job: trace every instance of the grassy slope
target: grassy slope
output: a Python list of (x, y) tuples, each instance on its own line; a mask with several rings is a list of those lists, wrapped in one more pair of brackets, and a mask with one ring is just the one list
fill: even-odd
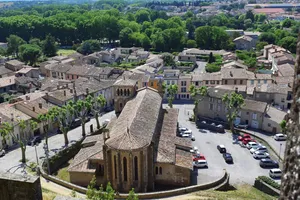
[(75, 50), (69, 49), (59, 49), (57, 53), (57, 55), (61, 55), (66, 56), (70, 55), (76, 52)]
[(70, 182), (70, 179), (68, 171), (67, 172), (68, 167), (73, 160), (70, 160), (70, 161), (61, 167), (58, 171), (59, 172), (56, 172), (52, 175), (54, 175), (58, 178), (68, 182)]

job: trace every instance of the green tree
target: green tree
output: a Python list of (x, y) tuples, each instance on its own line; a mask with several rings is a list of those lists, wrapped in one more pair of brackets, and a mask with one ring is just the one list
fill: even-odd
[(47, 56), (48, 57), (52, 57), (56, 55), (58, 49), (57, 48), (56, 41), (55, 43), (55, 38), (53, 36), (49, 35), (48, 34), (43, 42), (42, 41), (42, 46), (43, 54)]
[(94, 175), (88, 186), (88, 189), (86, 195), (88, 200), (114, 200), (115, 196), (115, 192), (112, 187), (109, 181), (107, 185), (106, 184), (106, 189), (104, 192), (102, 184), (99, 189), (98, 191), (96, 188), (96, 179)]
[(119, 39), (120, 37), (120, 45), (123, 47), (128, 47), (132, 46), (132, 42), (130, 36), (133, 32), (132, 29), (131, 29), (128, 27), (125, 28), (120, 31)]
[(195, 40), (187, 40), (187, 47), (190, 48), (196, 48), (197, 46), (197, 44)]
[(0, 47), (0, 56), (5, 56), (6, 54), (6, 50), (4, 48)]
[(149, 49), (151, 46), (151, 41), (149, 37), (145, 34), (144, 34), (140, 42), (141, 42), (141, 46), (146, 50), (150, 50)]
[(129, 193), (129, 196), (125, 199), (128, 200), (138, 200), (138, 198), (139, 200), (138, 195), (135, 194), (134, 188), (133, 187)]
[(101, 50), (101, 46), (99, 41), (97, 40), (87, 40), (85, 41), (78, 47), (77, 51), (82, 54), (86, 55), (91, 54), (97, 51), (100, 51)]
[(251, 19), (252, 22), (254, 22), (255, 18), (253, 13), (252, 10), (248, 10), (246, 13), (245, 19)]
[(258, 42), (256, 45), (256, 49), (259, 50), (261, 50), (265, 48), (263, 47), (269, 44), (266, 42)]
[(193, 110), (194, 112), (195, 117), (196, 115), (196, 111), (195, 113), (196, 109), (197, 111), (198, 103), (203, 100), (203, 97), (207, 95), (208, 91), (206, 86), (201, 86), (200, 88), (196, 88), (196, 86), (195, 85), (191, 85), (189, 89), (190, 94), (193, 100), (194, 100), (194, 104), (195, 106)]
[(210, 52), (209, 56), (208, 63), (212, 63), (215, 62), (215, 57), (214, 57), (212, 52)]
[(45, 142), (47, 146), (48, 149), (48, 131), (50, 130), (51, 124), (54, 121), (55, 117), (55, 113), (51, 109), (45, 114), (40, 114), (38, 115), (38, 119), (42, 124), (43, 129), (45, 136)]
[(286, 18), (282, 23), (282, 27), (289, 28), (293, 25), (293, 20), (292, 20), (288, 18)]
[(138, 10), (135, 15), (136, 21), (141, 24), (145, 21), (150, 21), (150, 14), (147, 10), (143, 9), (142, 10)]
[(172, 54), (168, 53), (163, 53), (162, 56), (163, 62), (164, 60), (164, 65), (167, 66), (175, 66), (174, 56)]
[(30, 44), (24, 44), (20, 46), (19, 47), (19, 55), (20, 59), (26, 63), (29, 63), (29, 65), (34, 66), (37, 61), (41, 55), (41, 50), (39, 46)]
[(19, 46), (24, 45), (22, 44), (26, 44), (26, 43), (21, 37), (14, 35), (10, 35), (7, 39), (6, 37), (7, 43), (7, 54), (12, 55), (14, 55), (18, 57), (19, 50)]
[(85, 125), (86, 123), (88, 112), (91, 110), (92, 106), (92, 97), (90, 95), (84, 100), (78, 100), (73, 106), (76, 113), (76, 116), (80, 118), (81, 122), (82, 130), (82, 136), (85, 137), (86, 135)]
[(106, 100), (103, 95), (100, 95), (91, 99), (92, 106), (92, 110), (96, 120), (97, 125), (97, 129), (100, 129), (99, 114), (99, 113), (104, 106), (105, 106), (106, 102)]
[(278, 42), (278, 46), (279, 45), (283, 47), (293, 53), (296, 53), (297, 38), (290, 36), (288, 36), (283, 38)]
[(280, 123), (280, 128), (281, 126), (282, 133), (286, 134), (287, 127), (287, 123), (286, 120), (282, 120)]
[(274, 33), (269, 32), (265, 32), (263, 33), (259, 36), (259, 40), (262, 42), (267, 42), (269, 44), (274, 44), (276, 40), (276, 37)]
[(242, 95), (234, 92), (230, 94), (227, 94), (229, 93), (223, 95), (222, 100), (225, 105), (226, 109), (226, 115), (228, 122), (230, 126), (230, 130), (234, 133), (234, 122), (241, 108), (244, 104), (244, 99)]
[(178, 86), (174, 84), (175, 85), (169, 85), (167, 88), (167, 92), (168, 106), (171, 108), (173, 108), (173, 102), (175, 98), (176, 93), (177, 95), (178, 90)]

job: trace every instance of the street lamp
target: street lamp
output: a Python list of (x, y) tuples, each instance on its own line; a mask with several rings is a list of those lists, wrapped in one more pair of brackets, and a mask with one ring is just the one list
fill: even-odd
[(280, 161), (281, 151), (282, 143), (280, 143), (280, 147), (279, 156), (279, 163)]

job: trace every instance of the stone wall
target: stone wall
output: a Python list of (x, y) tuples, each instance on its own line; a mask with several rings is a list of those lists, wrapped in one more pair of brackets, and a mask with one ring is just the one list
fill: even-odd
[(39, 177), (35, 176), (25, 175), (12, 174), (7, 172), (3, 173), (0, 173), (0, 199), (3, 200), (42, 200), (42, 193), (40, 181)]
[(267, 194), (274, 196), (279, 196), (280, 192), (280, 191), (267, 184), (262, 181), (258, 179), (256, 179), (254, 185), (254, 187), (258, 189)]

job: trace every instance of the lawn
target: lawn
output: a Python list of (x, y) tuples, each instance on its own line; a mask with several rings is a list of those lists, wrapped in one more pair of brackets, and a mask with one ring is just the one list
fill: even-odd
[[(250, 185), (244, 184), (246, 185), (241, 185), (237, 186), (237, 190), (233, 190), (225, 192), (211, 190), (209, 191), (202, 191), (198, 192), (188, 195), (184, 199), (184, 200), (191, 199), (208, 199), (225, 200), (229, 199), (234, 200), (273, 200), (278, 199), (274, 197), (266, 194), (258, 190)], [(183, 200), (182, 197), (181, 200)]]
[(67, 170), (70, 164), (73, 160), (73, 159), (71, 160), (67, 163), (62, 166), (61, 167), (57, 172), (53, 173), (53, 175), (60, 179), (64, 180), (65, 181), (70, 182), (70, 179), (69, 174)]
[(57, 53), (57, 55), (61, 55), (66, 56), (70, 55), (76, 52), (75, 50), (69, 49), (59, 49)]
[(56, 196), (57, 194), (54, 193), (44, 188), (42, 188), (42, 192), (43, 200), (53, 200)]

